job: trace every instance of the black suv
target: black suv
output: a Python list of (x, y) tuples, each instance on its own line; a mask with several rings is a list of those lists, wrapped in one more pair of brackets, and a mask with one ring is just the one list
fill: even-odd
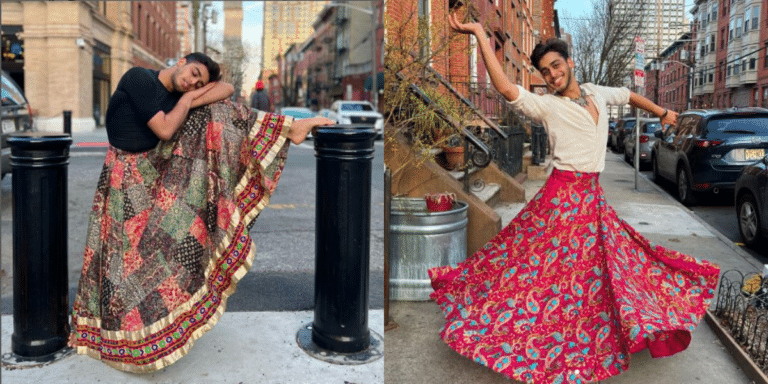
[(2, 105), (0, 108), (0, 112), (2, 119), (2, 123), (0, 139), (0, 145), (1, 161), (0, 159), (1, 176), (4, 176), (11, 171), (10, 159), (10, 149), (7, 145), (6, 141), (8, 134), (15, 132), (32, 130), (32, 119), (29, 105), (19, 86), (13, 80), (7, 72), (2, 71)]
[(768, 109), (760, 108), (722, 109), (720, 110), (689, 110), (679, 115), (677, 126), (672, 126), (665, 132), (657, 131), (656, 136), (660, 139), (655, 142), (652, 157), (653, 176), (655, 180), (667, 179), (677, 184), (678, 198), (683, 204), (690, 205), (695, 204), (694, 192), (705, 192), (709, 191), (717, 193), (721, 190), (733, 190), (737, 177), (745, 166), (763, 158), (768, 150)]
[(764, 244), (764, 240), (768, 239), (768, 155), (762, 160), (744, 167), (736, 182), (735, 191), (735, 206), (740, 235), (746, 245), (754, 247)]

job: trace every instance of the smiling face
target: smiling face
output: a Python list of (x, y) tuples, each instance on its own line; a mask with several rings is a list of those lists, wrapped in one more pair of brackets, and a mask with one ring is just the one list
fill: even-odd
[(539, 62), (539, 70), (548, 86), (551, 90), (559, 94), (564, 93), (568, 88), (573, 86), (577, 87), (573, 75), (574, 62), (569, 58), (565, 60), (559, 52), (551, 51), (543, 55)]
[(171, 80), (175, 91), (180, 92), (186, 92), (197, 89), (207, 84), (209, 79), (209, 75), (207, 67), (199, 62), (193, 61), (188, 62), (182, 58), (179, 61), (171, 76)]

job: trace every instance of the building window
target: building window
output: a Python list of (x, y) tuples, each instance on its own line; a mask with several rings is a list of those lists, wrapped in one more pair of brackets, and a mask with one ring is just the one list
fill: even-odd
[(110, 47), (100, 41), (95, 40), (93, 59), (93, 117), (97, 126), (103, 125), (105, 121), (106, 111), (111, 91), (111, 87), (110, 83), (111, 73)]
[(759, 6), (755, 6), (752, 10), (752, 29), (754, 30), (758, 29), (759, 21), (759, 10), (760, 12)]
[(746, 9), (744, 17), (745, 17), (744, 24), (744, 32), (746, 33), (749, 29), (751, 13), (751, 9), (748, 7)]
[(764, 107), (768, 107), (768, 87), (764, 87), (763, 90), (763, 105)]

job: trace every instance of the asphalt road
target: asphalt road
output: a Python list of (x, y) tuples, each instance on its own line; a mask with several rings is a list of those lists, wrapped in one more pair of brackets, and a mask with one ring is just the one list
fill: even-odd
[[(270, 203), (257, 219), (250, 232), (256, 246), (256, 258), (250, 272), (240, 281), (236, 294), (231, 297), (227, 307), (227, 311), (281, 311), (312, 310), (314, 300), (314, 273), (315, 251), (314, 247), (316, 162), (312, 141), (291, 147), (285, 169)], [(88, 215), (107, 148), (84, 148), (72, 147), (68, 169), (68, 274), (71, 302), (74, 297), (82, 266), (82, 255), (87, 231)], [(369, 309), (383, 308), (383, 146), (380, 140), (376, 141), (372, 168), (369, 297)], [(2, 302), (0, 310), (3, 314), (12, 314), (12, 263), (13, 259), (12, 238), (12, 175), (7, 175), (0, 184), (0, 252), (0, 285), (2, 289)]]

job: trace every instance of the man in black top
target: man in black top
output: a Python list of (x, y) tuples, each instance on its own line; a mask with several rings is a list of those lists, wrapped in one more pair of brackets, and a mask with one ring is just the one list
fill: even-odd
[(232, 95), (234, 89), (232, 85), (222, 82), (218, 82), (220, 75), (219, 65), (207, 56), (200, 53), (192, 53), (179, 60), (176, 65), (157, 71), (138, 67), (134, 67), (124, 74), (110, 100), (106, 116), (106, 125), (109, 141), (114, 147), (132, 152), (142, 152), (154, 148), (160, 140), (169, 140), (181, 125), (188, 113), (189, 109), (224, 99)]
[[(117, 148), (131, 152), (142, 152), (154, 148), (160, 140), (170, 140), (186, 118), (190, 109), (222, 100), (231, 96), (235, 88), (230, 84), (218, 81), (220, 77), (220, 66), (209, 57), (201, 53), (191, 53), (178, 61), (174, 66), (157, 71), (138, 67), (134, 67), (124, 74), (110, 100), (106, 117), (106, 128), (110, 144)], [(297, 144), (303, 141), (313, 126), (324, 124), (334, 124), (330, 120), (322, 118), (296, 120), (292, 125), (287, 138)]]

